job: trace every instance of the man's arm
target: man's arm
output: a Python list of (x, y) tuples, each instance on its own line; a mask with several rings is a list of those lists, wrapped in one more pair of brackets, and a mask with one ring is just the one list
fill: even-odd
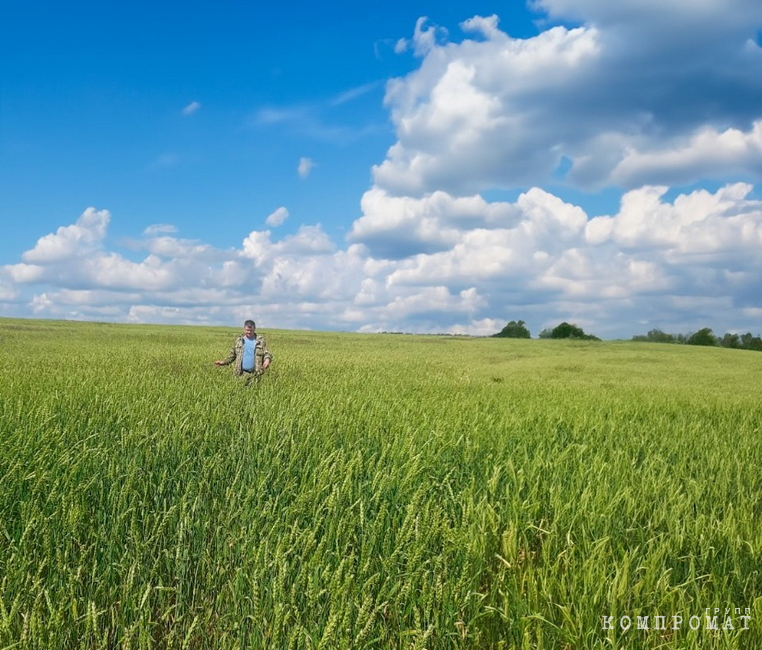
[(216, 366), (221, 366), (228, 365), (234, 361), (236, 357), (236, 347), (235, 342), (227, 358), (222, 360), (218, 360), (214, 362)]
[(264, 337), (260, 337), (260, 344), (263, 355), (262, 362), (262, 367), (264, 371), (269, 367), (273, 360), (273, 356), (268, 347), (266, 341)]

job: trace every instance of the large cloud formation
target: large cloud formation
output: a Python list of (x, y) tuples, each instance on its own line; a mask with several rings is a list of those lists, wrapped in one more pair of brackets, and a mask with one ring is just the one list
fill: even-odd
[[(271, 327), (492, 334), (510, 319), (524, 319), (535, 332), (568, 319), (603, 337), (627, 337), (654, 328), (685, 332), (709, 325), (719, 331), (759, 331), (762, 255), (762, 204), (753, 196), (762, 168), (762, 54), (757, 35), (762, 25), (762, 5), (755, 0), (693, 2), (538, 0), (533, 5), (553, 24), (533, 38), (517, 39), (502, 31), (497, 16), (473, 17), (461, 25), (465, 37), (460, 43), (442, 41), (442, 31), (420, 18), (410, 43), (421, 64), (413, 73), (387, 83), (386, 101), (397, 139), (373, 171), (373, 184), (361, 199), (362, 216), (353, 223), (345, 245), (334, 243), (319, 225), (304, 225), (295, 233), (276, 240), (268, 229), (243, 233), (239, 246), (226, 250), (178, 238), (166, 225), (148, 231), (130, 243), (130, 253), (115, 251), (108, 238), (109, 211), (89, 208), (73, 223), (43, 237), (15, 264), (0, 268), (0, 313), (158, 322), (237, 322), (252, 314)], [(615, 214), (591, 214), (547, 189), (554, 185), (589, 193), (612, 187), (623, 194)], [(502, 189), (516, 192), (514, 201), (486, 199)]]
[(537, 3), (555, 17), (588, 19), (580, 28), (553, 27), (530, 39), (514, 39), (498, 29), (498, 17), (469, 19), (461, 26), (475, 37), (460, 44), (433, 45), (432, 28), (419, 19), (414, 39), (425, 55), (419, 71), (389, 84), (386, 100), (397, 128), (398, 141), (390, 148), (386, 160), (374, 168), (375, 183), (394, 194), (421, 194), (439, 189), (458, 194), (478, 192), (491, 187), (513, 188), (546, 182), (565, 163), (569, 182), (588, 188), (616, 185), (631, 188), (648, 183), (670, 184), (730, 174), (759, 174), (762, 162), (762, 115), (762, 51), (755, 39), (762, 20), (762, 6), (750, 0), (711, 3), (660, 3), (629, 0), (614, 3), (546, 1)]

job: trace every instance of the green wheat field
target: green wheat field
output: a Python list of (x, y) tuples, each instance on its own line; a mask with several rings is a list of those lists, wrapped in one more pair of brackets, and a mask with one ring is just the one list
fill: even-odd
[(762, 647), (762, 353), (629, 342), (588, 342), (263, 330), (276, 359), (262, 383), (248, 386), (212, 362), (227, 355), (238, 328), (121, 325), (2, 319), (0, 328), (0, 648), (743, 648)]

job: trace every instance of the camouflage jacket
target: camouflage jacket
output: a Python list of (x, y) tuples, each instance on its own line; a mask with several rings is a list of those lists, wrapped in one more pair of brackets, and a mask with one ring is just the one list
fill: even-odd
[[(222, 365), (228, 365), (233, 363), (233, 374), (239, 376), (243, 374), (242, 364), (243, 360), (244, 344), (244, 336), (242, 335), (236, 339), (228, 357), (223, 361)], [(263, 336), (258, 334), (254, 336), (256, 341), (255, 354), (255, 363), (254, 374), (259, 375), (264, 373), (263, 363), (266, 358), (272, 362), (273, 357)]]

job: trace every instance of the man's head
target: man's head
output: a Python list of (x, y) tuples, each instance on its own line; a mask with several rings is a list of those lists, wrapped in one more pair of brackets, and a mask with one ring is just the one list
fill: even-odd
[(244, 324), (244, 336), (249, 339), (254, 338), (256, 331), (256, 326), (254, 320), (246, 320)]

